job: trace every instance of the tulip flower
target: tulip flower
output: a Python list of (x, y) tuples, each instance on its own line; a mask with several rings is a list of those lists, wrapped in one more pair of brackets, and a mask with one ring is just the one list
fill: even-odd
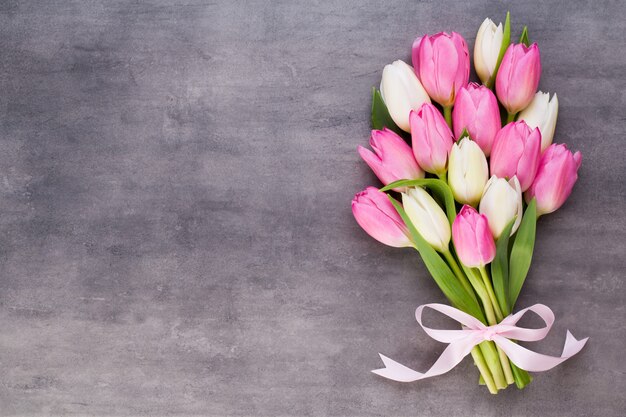
[(532, 185), (525, 193), (525, 198), (527, 202), (535, 198), (537, 205), (537, 214), (541, 215), (553, 212), (562, 206), (570, 194), (575, 183), (578, 177), (577, 173), (582, 161), (581, 152), (571, 153), (564, 144), (552, 144), (546, 149), (541, 158), (536, 176)]
[(464, 205), (452, 225), (452, 238), (456, 252), (461, 262), (466, 266), (472, 268), (478, 268), (483, 267), (494, 259), (496, 252), (495, 242), (489, 227), (487, 217), (479, 213), (472, 207), (468, 205)]
[(540, 53), (537, 44), (533, 43), (529, 48), (522, 44), (511, 44), (506, 51), (501, 62), (496, 78), (496, 92), (499, 100), (508, 112), (510, 121), (512, 120), (512, 115), (526, 108), (530, 103), (537, 90), (539, 82), (541, 70)]
[(409, 119), (409, 114), (412, 109), (418, 110), (423, 103), (430, 103), (430, 99), (416, 75), (412, 67), (400, 60), (384, 66), (380, 88), (380, 92), (391, 117), (398, 127), (407, 132), (410, 132)]
[(372, 237), (382, 243), (394, 247), (412, 247), (413, 245), (409, 237), (410, 235), (408, 229), (394, 207), (389, 200), (386, 194), (373, 187), (368, 187), (364, 191), (357, 193), (352, 201), (352, 212), (359, 225)]
[(416, 188), (410, 188), (406, 193), (402, 193), (402, 202), (406, 213), (421, 236), (435, 249), (440, 252), (447, 252), (451, 236), (450, 225), (445, 213), (439, 205), (423, 188), (418, 187)]
[(411, 131), (413, 153), (419, 165), (426, 171), (440, 176), (446, 173), (447, 168), (448, 154), (454, 141), (452, 132), (441, 114), (432, 104), (423, 104), (418, 111), (412, 111), (409, 116)]
[(524, 120), (531, 128), (538, 127), (541, 133), (542, 140), (541, 143), (541, 151), (543, 152), (552, 142), (554, 135), (558, 113), (558, 99), (555, 93), (551, 100), (549, 94), (538, 91), (535, 95), (529, 106), (524, 109), (518, 116), (518, 120)]
[(449, 34), (443, 32), (433, 35), (426, 35), (415, 40), (412, 49), (412, 62), (416, 73), (425, 89), (433, 100), (445, 107), (450, 107), (454, 102), (457, 91), (468, 83), (470, 65), (468, 47), (462, 36), (455, 32)]
[(499, 54), (502, 45), (503, 37), (503, 27), (501, 22), (497, 27), (491, 19), (486, 18), (481, 25), (477, 34), (474, 49), (474, 64), (476, 72), (481, 81), (485, 83), (490, 79), (496, 67)]
[(370, 145), (374, 151), (374, 153), (361, 146), (358, 147), (358, 152), (363, 159), (369, 166), (384, 185), (403, 179), (418, 179), (424, 177), (424, 173), (420, 168), (413, 155), (412, 149), (405, 141), (405, 140), (389, 129), (375, 130), (371, 131)]
[(461, 203), (476, 206), (480, 199), (489, 175), (486, 157), (476, 142), (475, 142), (466, 137), (453, 145), (450, 155), (448, 174), (448, 181), (453, 193), (455, 200)]
[(499, 178), (494, 175), (487, 183), (480, 202), (479, 208), (479, 212), (487, 217), (489, 226), (493, 236), (497, 240), (500, 236), (507, 225), (515, 218), (515, 221), (510, 233), (512, 235), (518, 228), (521, 222), (523, 213), (522, 196), (520, 184), (516, 176), (514, 176), (508, 181), (502, 178)]
[(496, 97), (490, 89), (484, 86), (480, 86), (475, 83), (470, 83), (467, 87), (461, 88), (458, 93), (456, 98), (452, 116), (455, 137), (459, 138), (465, 128), (470, 136), (480, 147), (487, 157), (489, 156), (496, 133), (500, 130), (501, 126), (500, 113)]
[(531, 130), (525, 122), (511, 122), (501, 129), (496, 136), (492, 150), (490, 161), (491, 174), (501, 178), (511, 178), (516, 175), (521, 185), (522, 191), (525, 191), (532, 183), (536, 174), (541, 152), (541, 134), (537, 128)]

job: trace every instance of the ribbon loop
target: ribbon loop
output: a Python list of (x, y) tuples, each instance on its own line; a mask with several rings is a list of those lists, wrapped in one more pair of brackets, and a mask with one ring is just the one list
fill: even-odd
[[(403, 382), (411, 382), (445, 373), (451, 370), (467, 356), (475, 346), (485, 340), (492, 341), (502, 349), (513, 363), (522, 369), (533, 372), (547, 371), (575, 355), (584, 347), (588, 338), (577, 340), (568, 330), (562, 354), (558, 357), (541, 354), (530, 350), (515, 343), (509, 339), (524, 341), (538, 341), (544, 339), (550, 330), (555, 320), (554, 314), (550, 308), (541, 304), (533, 305), (505, 318), (501, 323), (488, 327), (474, 317), (453, 307), (441, 304), (432, 303), (419, 306), (416, 310), (416, 319), (424, 331), (432, 338), (449, 345), (426, 373), (420, 373), (394, 361), (386, 356), (379, 354), (386, 368), (371, 371), (388, 379)], [(457, 330), (435, 329), (424, 326), (422, 322), (422, 313), (425, 308), (433, 309), (453, 319), (463, 325), (463, 329)], [(517, 327), (516, 324), (527, 311), (532, 311), (544, 321), (545, 327), (534, 329)]]

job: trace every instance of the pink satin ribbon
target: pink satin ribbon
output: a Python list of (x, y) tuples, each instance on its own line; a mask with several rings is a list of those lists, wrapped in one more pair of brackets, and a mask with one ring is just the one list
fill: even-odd
[[(536, 304), (507, 317), (499, 324), (491, 326), (486, 326), (474, 317), (455, 308), (446, 305), (433, 303), (419, 306), (416, 311), (416, 319), (420, 325), (429, 336), (438, 341), (449, 344), (437, 360), (427, 372), (419, 373), (378, 353), (386, 367), (371, 371), (386, 378), (401, 382), (411, 382), (443, 374), (451, 370), (467, 356), (475, 346), (484, 341), (492, 341), (501, 348), (511, 361), (520, 368), (532, 372), (539, 372), (549, 370), (573, 356), (583, 348), (588, 338), (576, 340), (568, 329), (562, 355), (558, 357), (549, 356), (529, 350), (513, 342), (509, 339), (521, 341), (538, 341), (544, 339), (553, 325), (555, 318), (551, 309), (541, 304)], [(430, 308), (450, 317), (463, 325), (463, 329), (455, 330), (432, 329), (423, 325), (422, 320), (422, 313), (425, 308)], [(532, 329), (519, 327), (515, 325), (528, 310), (534, 312), (545, 322), (546, 326), (538, 329)]]

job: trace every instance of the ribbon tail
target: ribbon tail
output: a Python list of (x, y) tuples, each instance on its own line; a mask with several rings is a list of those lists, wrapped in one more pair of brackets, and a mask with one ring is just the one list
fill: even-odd
[(472, 348), (478, 344), (481, 340), (474, 335), (460, 339), (448, 345), (437, 360), (426, 373), (420, 373), (409, 368), (379, 353), (379, 354), (386, 368), (377, 369), (372, 371), (373, 373), (398, 382), (412, 382), (446, 373), (455, 367), (466, 356), (471, 352)]
[(385, 368), (383, 368), (372, 370), (372, 372), (383, 377), (400, 382), (413, 382), (423, 378), (423, 374), (409, 368), (379, 353), (379, 355), (385, 366)]
[(532, 351), (517, 344), (500, 335), (495, 336), (493, 340), (506, 354), (511, 361), (520, 368), (532, 372), (540, 372), (549, 370), (573, 356), (582, 350), (586, 343), (588, 338), (577, 340), (568, 330), (565, 341), (563, 351), (560, 357), (556, 357), (543, 354)]

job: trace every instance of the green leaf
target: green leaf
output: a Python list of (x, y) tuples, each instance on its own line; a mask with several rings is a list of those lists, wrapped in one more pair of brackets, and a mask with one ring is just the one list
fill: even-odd
[(407, 226), (411, 234), (417, 249), (425, 265), (436, 283), (453, 306), (475, 317), (484, 322), (484, 316), (476, 300), (471, 297), (462, 286), (450, 268), (437, 252), (427, 243), (419, 233), (414, 226), (400, 203), (390, 196), (388, 197)]
[(433, 178), (425, 178), (427, 179), (407, 180), (401, 180), (391, 183), (379, 190), (382, 191), (388, 191), (395, 188), (425, 186), (433, 190), (444, 202), (446, 214), (451, 225), (456, 217), (456, 209), (452, 192), (450, 188), (445, 181)]
[(520, 43), (521, 43), (528, 47), (530, 45), (530, 41), (528, 35), (528, 30), (527, 26), (524, 26), (523, 29), (522, 34), (520, 38)]
[(512, 219), (502, 232), (496, 244), (496, 255), (491, 264), (491, 272), (494, 290), (500, 308), (504, 316), (508, 316), (510, 312), (508, 300), (509, 276), (508, 248), (509, 236), (516, 219)]
[(372, 100), (371, 117), (372, 129), (381, 130), (386, 127), (402, 136), (406, 133), (397, 126), (391, 117), (379, 91), (374, 87), (372, 87)]
[(504, 55), (510, 43), (510, 12), (507, 11), (505, 22), (503, 29), (503, 38), (497, 61), (494, 71), (492, 75), (486, 84), (487, 88), (492, 88), (494, 85), (497, 73)]
[(525, 212), (511, 249), (509, 275), (509, 298), (511, 310), (515, 304), (527, 275), (531, 263), (535, 240), (537, 215), (536, 214), (536, 201), (534, 198), (529, 204)]

